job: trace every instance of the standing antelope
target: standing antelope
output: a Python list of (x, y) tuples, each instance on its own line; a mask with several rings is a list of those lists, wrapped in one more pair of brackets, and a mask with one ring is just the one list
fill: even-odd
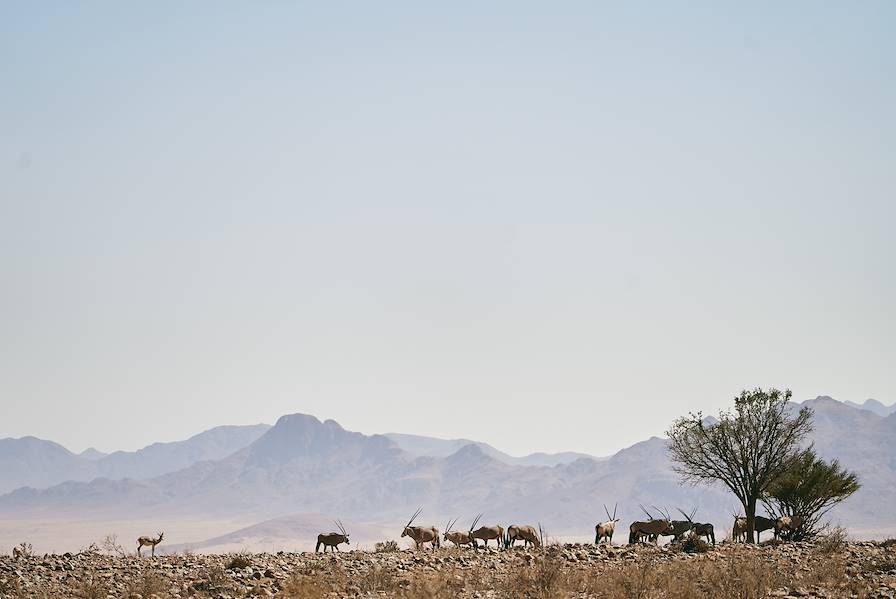
[(443, 536), (443, 540), (452, 542), (457, 547), (464, 545), (471, 545), (472, 541), (468, 532), (460, 531), (452, 531), (451, 529), (454, 524), (456, 524), (457, 518), (453, 521), (449, 520), (446, 526), (445, 532)]
[(783, 516), (775, 520), (774, 533), (774, 538), (777, 539), (781, 538), (786, 533), (789, 537), (803, 526), (805, 519), (797, 514), (793, 516)]
[(414, 541), (418, 550), (422, 548), (425, 543), (431, 543), (433, 551), (440, 546), (439, 532), (437, 528), (433, 527), (426, 527), (410, 526), (423, 510), (421, 506), (414, 514), (404, 528), (401, 537), (409, 536)]
[(339, 551), (338, 545), (342, 543), (350, 544), (349, 536), (340, 520), (333, 521), (339, 530), (339, 533), (333, 532), (324, 534), (324, 533), (318, 535), (315, 551), (317, 553), (323, 544), (323, 551), (326, 552), (328, 546), (331, 548), (331, 552), (334, 550)]
[(537, 548), (541, 546), (541, 541), (538, 532), (534, 527), (527, 525), (511, 525), (507, 530), (505, 538), (505, 548), (509, 548), (514, 546), (516, 540), (522, 540), (524, 543), (524, 547), (531, 545)]
[(605, 511), (609, 520), (598, 523), (595, 527), (595, 544), (599, 544), (601, 540), (606, 540), (606, 542), (612, 544), (612, 538), (614, 534), (616, 524), (619, 520), (616, 516), (616, 514), (618, 503), (614, 505), (614, 511), (611, 517), (605, 503), (604, 505)]
[(693, 517), (697, 508), (689, 515), (687, 514), (679, 508), (677, 508), (691, 524), (691, 530), (693, 534), (697, 536), (697, 538), (706, 537), (708, 542), (711, 540), (713, 546), (716, 545), (713, 525), (710, 523), (698, 523), (693, 521)]
[[(734, 515), (735, 520), (732, 530), (732, 540), (736, 542), (740, 541), (747, 542), (747, 519), (743, 516)], [(760, 516), (755, 516), (754, 521), (754, 526), (756, 537), (756, 542), (759, 542), (760, 538), (762, 532), (775, 528), (776, 520)]]
[(143, 546), (150, 546), (152, 555), (154, 558), (154, 552), (155, 546), (161, 542), (163, 538), (164, 533), (160, 531), (158, 538), (154, 538), (146, 536), (142, 536), (137, 539), (137, 549), (138, 557), (141, 556), (141, 550)]
[(672, 530), (671, 521), (666, 513), (663, 519), (652, 519), (652, 516), (641, 505), (641, 508), (651, 519), (647, 521), (635, 521), (630, 526), (629, 543), (635, 543), (646, 537), (654, 542), (654, 544), (658, 544), (659, 535), (668, 536), (673, 534)]
[(470, 536), (474, 549), (478, 549), (477, 539), (483, 540), (486, 548), (488, 545), (488, 541), (494, 539), (499, 549), (505, 544), (504, 529), (501, 525), (488, 526), (484, 526), (477, 529), (473, 530), (483, 514), (479, 514), (474, 520), (470, 529)]
[(696, 506), (689, 515), (679, 508), (675, 508), (686, 518), (682, 521), (676, 520), (671, 521), (672, 529), (673, 530), (672, 534), (675, 541), (679, 541), (684, 534), (692, 530), (694, 526), (692, 518), (696, 512)]

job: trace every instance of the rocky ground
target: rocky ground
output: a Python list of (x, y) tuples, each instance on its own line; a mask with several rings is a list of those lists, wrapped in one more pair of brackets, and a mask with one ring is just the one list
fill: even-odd
[(752, 547), (725, 543), (705, 553), (686, 553), (671, 547), (634, 546), (552, 545), (543, 550), (478, 551), (442, 549), (434, 553), (408, 550), (382, 553), (365, 552), (202, 555), (187, 555), (156, 557), (110, 556), (93, 552), (0, 559), (0, 598), (49, 597), (160, 599), (195, 597), (227, 598), (244, 597), (406, 597), (411, 598), (488, 597), (526, 597), (537, 598), (586, 597), (628, 598), (767, 597), (896, 597), (896, 542), (786, 544)]

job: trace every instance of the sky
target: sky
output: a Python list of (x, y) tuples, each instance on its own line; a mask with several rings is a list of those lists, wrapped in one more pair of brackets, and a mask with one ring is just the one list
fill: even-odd
[(66, 2), (2, 3), (0, 15), (0, 437), (36, 435), (72, 448), (135, 449), (152, 442), (182, 439), (218, 424), (273, 422), (282, 414), (301, 412), (336, 420), (350, 430), (475, 438), (512, 453), (573, 450), (602, 455), (664, 431), (679, 414), (725, 409), (743, 387), (791, 388), (797, 400), (824, 394), (843, 400), (896, 402), (896, 234), (896, 3), (841, 3), (359, 2)]

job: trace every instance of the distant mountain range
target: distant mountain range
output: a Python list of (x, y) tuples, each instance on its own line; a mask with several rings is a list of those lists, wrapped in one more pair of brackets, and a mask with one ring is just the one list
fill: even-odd
[(0, 439), (0, 494), (22, 487), (42, 488), (68, 481), (89, 481), (96, 478), (121, 479), (128, 478), (139, 479), (150, 478), (187, 467), (200, 461), (221, 459), (253, 442), (269, 429), (270, 425), (261, 424), (248, 426), (219, 426), (180, 442), (155, 443), (135, 452), (117, 451), (109, 455), (91, 448), (77, 455), (56, 443), (32, 437)]
[(843, 402), (845, 405), (856, 408), (870, 411), (882, 417), (886, 417), (896, 412), (896, 403), (889, 406), (887, 406), (874, 399), (867, 399), (863, 404), (859, 404), (849, 401)]
[[(92, 460), (68, 453), (56, 444), (31, 439), (18, 444), (0, 444), (0, 474), (9, 479), (27, 476), (8, 453), (10, 446), (21, 454), (26, 446), (32, 471), (74, 457), (81, 479), (43, 488), (21, 488), (0, 497), (0, 520), (35, 523), (68, 515), (82, 519), (174, 521), (208, 519), (260, 522), (209, 537), (192, 539), (196, 548), (232, 547), (243, 543), (270, 550), (309, 542), (309, 533), (338, 516), (355, 529), (356, 541), (382, 540), (378, 536), (398, 532), (414, 508), (424, 505), (424, 521), (441, 527), (449, 517), (467, 518), (482, 511), (486, 522), (542, 522), (551, 535), (589, 538), (605, 504), (619, 503), (623, 521), (641, 516), (638, 504), (687, 509), (697, 506), (700, 517), (726, 530), (738, 505), (733, 496), (721, 488), (681, 486), (666, 453), (666, 441), (655, 436), (603, 459), (578, 454), (538, 455), (515, 459), (483, 443), (461, 440), (450, 441), (394, 433), (370, 436), (345, 430), (333, 420), (322, 422), (312, 416), (295, 414), (281, 417), (273, 427), (227, 427), (210, 436), (218, 442), (195, 444), (204, 451), (148, 452), (139, 471), (129, 460), (122, 461), (145, 476), (89, 479), (88, 464), (104, 462), (116, 454)], [(859, 536), (872, 536), (896, 530), (896, 508), (892, 501), (896, 480), (896, 413), (885, 417), (869, 409), (852, 407), (824, 396), (803, 403), (815, 411), (813, 440), (821, 455), (836, 459), (859, 474), (863, 488), (831, 515)], [(191, 461), (188, 465), (157, 475), (162, 465)], [(39, 459), (36, 444), (52, 456)]]

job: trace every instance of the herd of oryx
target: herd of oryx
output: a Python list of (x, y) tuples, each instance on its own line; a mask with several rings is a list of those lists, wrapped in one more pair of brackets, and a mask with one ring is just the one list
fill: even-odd
[[(521, 525), (514, 524), (505, 530), (501, 525), (482, 526), (477, 529), (482, 513), (475, 518), (467, 531), (454, 530), (457, 519), (449, 520), (441, 534), (437, 527), (413, 526), (414, 522), (422, 511), (419, 507), (404, 527), (400, 537), (413, 539), (417, 549), (423, 549), (428, 542), (434, 550), (440, 547), (442, 540), (452, 542), (456, 547), (469, 546), (477, 550), (479, 540), (487, 547), (490, 540), (495, 540), (497, 547), (512, 548), (518, 540), (526, 546), (540, 547), (544, 542), (544, 532), (541, 526)], [(716, 545), (716, 541), (713, 524), (694, 522), (695, 508), (689, 513), (678, 508), (685, 520), (673, 520), (667, 511), (651, 506), (662, 517), (656, 517), (642, 505), (639, 506), (648, 519), (631, 522), (628, 543), (647, 542), (658, 544), (660, 537), (667, 536), (678, 542), (688, 534)], [(804, 520), (798, 516), (787, 516), (775, 519), (755, 516), (754, 527), (757, 535), (768, 530), (773, 530), (775, 539), (802, 526)], [(350, 544), (349, 535), (341, 521), (335, 520), (339, 531), (318, 535), (315, 551), (331, 549), (336, 551), (341, 543)], [(611, 543), (618, 521), (616, 504), (612, 515), (604, 504), (607, 519), (595, 525), (595, 544)], [(747, 519), (735, 514), (731, 537), (734, 542), (747, 540)]]

